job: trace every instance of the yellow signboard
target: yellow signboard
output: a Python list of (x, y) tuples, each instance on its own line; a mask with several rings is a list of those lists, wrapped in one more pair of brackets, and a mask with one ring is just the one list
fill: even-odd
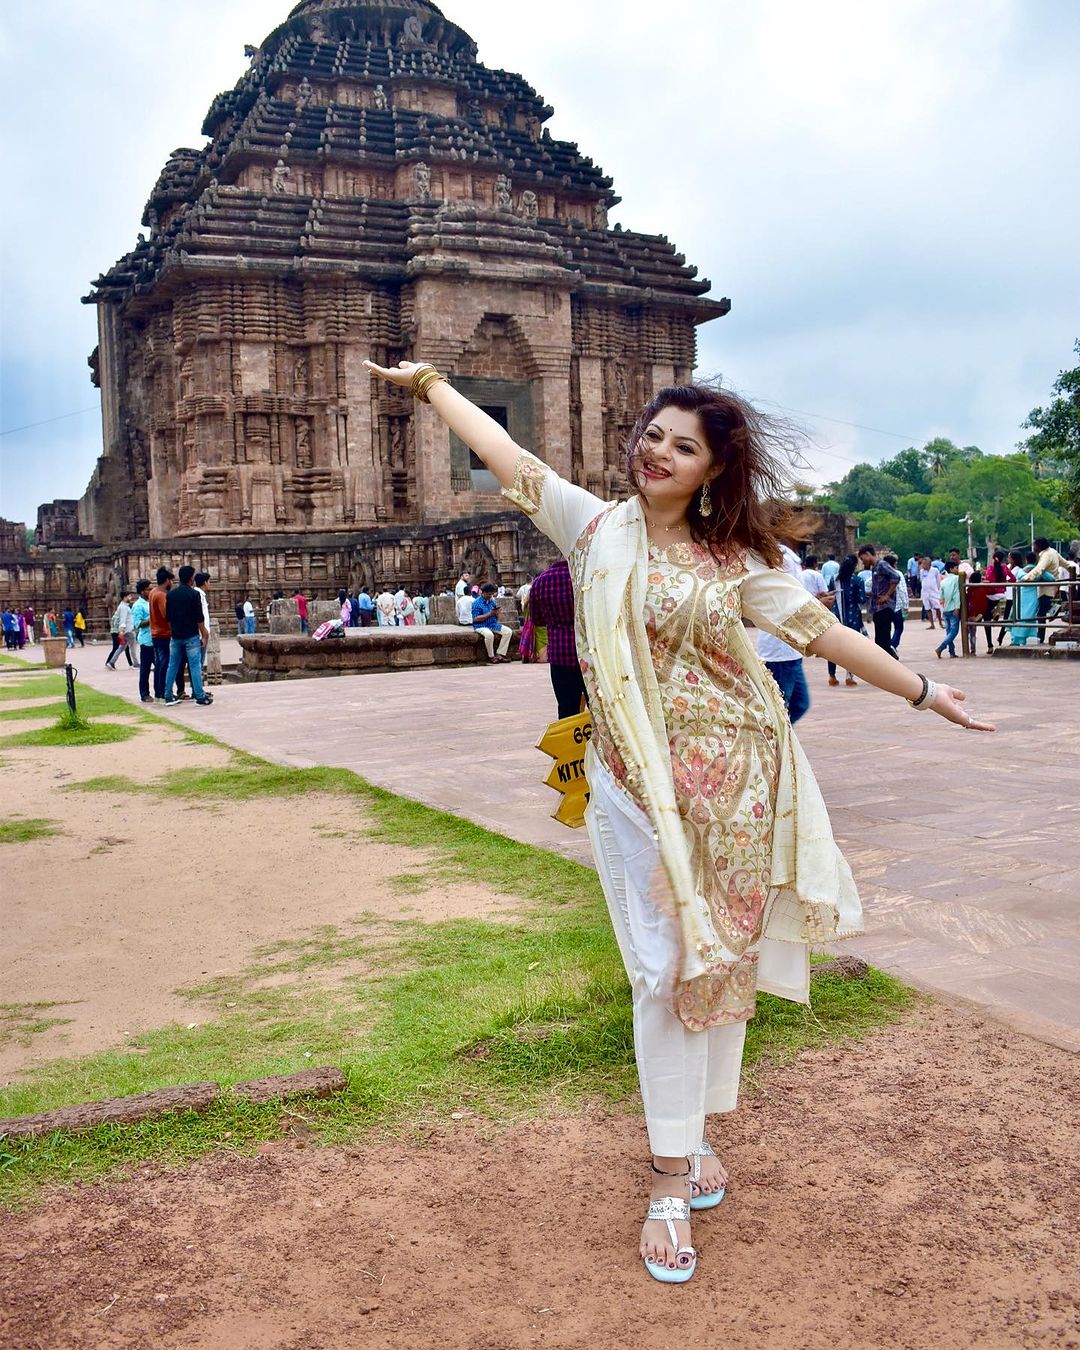
[(584, 811), (589, 799), (589, 789), (585, 774), (585, 751), (592, 734), (592, 720), (589, 712), (561, 719), (551, 724), (537, 743), (537, 748), (556, 760), (544, 783), (564, 795), (552, 817), (571, 828), (581, 828), (584, 823)]

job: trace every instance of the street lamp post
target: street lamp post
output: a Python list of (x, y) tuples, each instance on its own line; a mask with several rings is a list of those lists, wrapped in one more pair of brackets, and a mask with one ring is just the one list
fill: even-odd
[(967, 550), (968, 562), (974, 566), (975, 560), (974, 555), (973, 528), (974, 518), (969, 511), (964, 517), (958, 519), (958, 523), (966, 524), (967, 528), (967, 537), (968, 541)]

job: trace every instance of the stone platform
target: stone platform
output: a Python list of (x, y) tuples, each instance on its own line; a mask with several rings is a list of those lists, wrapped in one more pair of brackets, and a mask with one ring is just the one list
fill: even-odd
[[(404, 627), (373, 627), (365, 629), (348, 629), (345, 637), (318, 641), (307, 635), (243, 635), (237, 639), (242, 655), (233, 673), (244, 682), (301, 679), (430, 668), (489, 664), (481, 634), (461, 625), (421, 625)], [(517, 632), (510, 646), (511, 655), (516, 652)]]

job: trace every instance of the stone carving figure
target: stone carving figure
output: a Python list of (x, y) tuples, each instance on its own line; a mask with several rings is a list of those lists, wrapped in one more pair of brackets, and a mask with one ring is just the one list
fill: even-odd
[(593, 228), (597, 230), (606, 230), (608, 227), (608, 214), (606, 205), (602, 202), (596, 202), (593, 208)]
[(522, 193), (521, 200), (521, 210), (523, 215), (526, 219), (533, 220), (537, 220), (539, 206), (537, 194), (530, 190), (526, 190)]
[(297, 395), (307, 395), (307, 358), (305, 352), (299, 352), (296, 358), (294, 377), (294, 389)]
[(272, 191), (276, 193), (283, 193), (286, 189), (286, 181), (289, 171), (283, 159), (279, 158), (275, 165), (272, 173), (271, 186)]
[(496, 207), (500, 210), (510, 210), (512, 205), (511, 191), (512, 187), (511, 181), (506, 175), (500, 174), (496, 181), (495, 190)]
[(300, 84), (298, 90), (298, 96), (296, 106), (298, 112), (303, 110), (311, 100), (313, 89), (306, 75), (305, 75)]
[(310, 430), (307, 422), (302, 420), (297, 423), (296, 436), (296, 458), (297, 466), (301, 468), (311, 468), (312, 461), (310, 445)]
[(431, 193), (431, 170), (427, 163), (421, 161), (416, 164), (414, 171), (416, 190), (417, 196), (423, 200), (429, 200)]
[(385, 90), (381, 83), (376, 86), (374, 93), (374, 107), (379, 110), (386, 110), (389, 105)]
[(401, 45), (404, 50), (430, 50), (430, 44), (424, 41), (422, 20), (417, 15), (411, 14), (405, 20), (401, 41)]

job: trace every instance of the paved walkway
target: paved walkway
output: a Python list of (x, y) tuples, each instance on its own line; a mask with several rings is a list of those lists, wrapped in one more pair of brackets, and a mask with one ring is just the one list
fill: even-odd
[[(930, 635), (915, 621), (904, 636), (903, 657), (916, 668), (950, 678), (968, 691), (974, 709), (999, 724), (996, 736), (963, 733), (869, 687), (828, 689), (824, 662), (807, 663), (815, 703), (798, 728), (829, 805), (836, 834), (855, 871), (866, 909), (867, 934), (846, 946), (929, 991), (973, 1001), (1023, 1030), (1080, 1051), (1080, 731), (1077, 667), (1069, 662), (934, 659)], [(589, 861), (587, 839), (549, 819), (557, 797), (541, 783), (551, 762), (532, 747), (555, 711), (546, 669), (513, 665), (223, 686), (213, 707), (159, 710), (211, 732), (228, 743), (281, 763), (348, 767), (378, 784), (525, 841)], [(79, 677), (99, 689), (135, 696), (135, 676), (124, 667), (112, 674), (84, 652)]]

